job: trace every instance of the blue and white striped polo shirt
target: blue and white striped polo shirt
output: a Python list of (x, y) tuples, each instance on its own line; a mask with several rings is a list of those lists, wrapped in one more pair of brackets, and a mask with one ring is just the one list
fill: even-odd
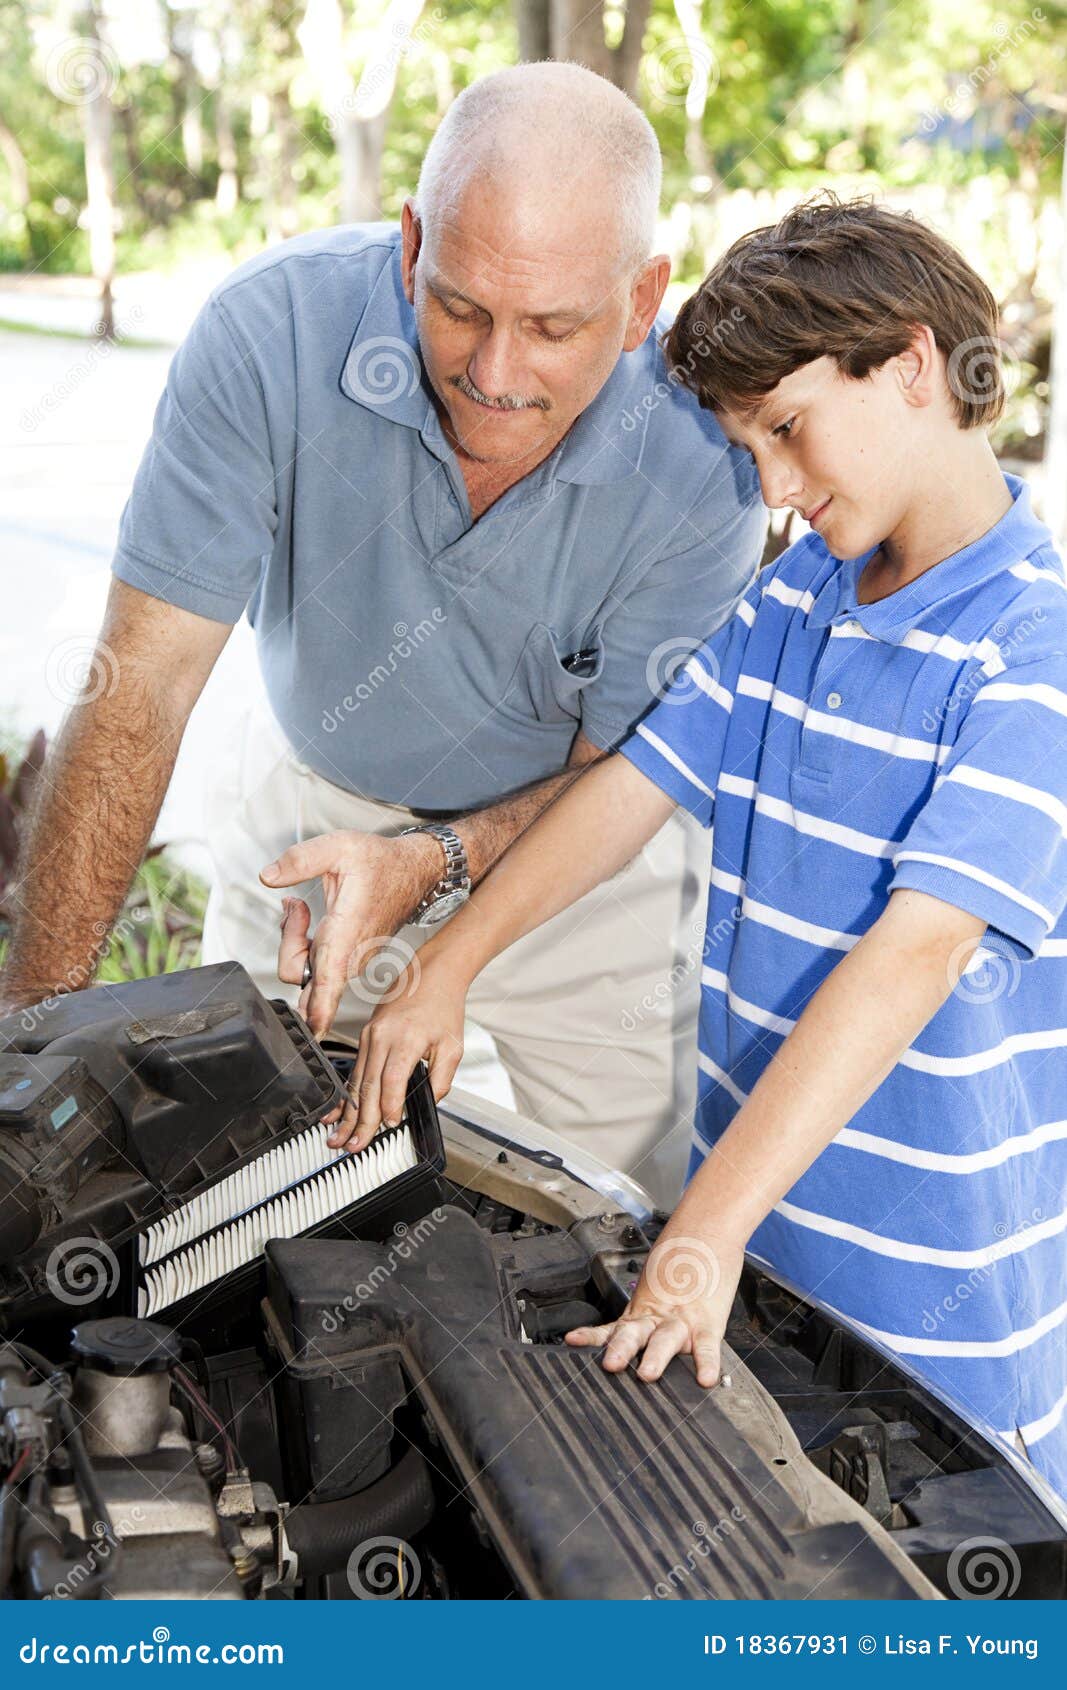
[(714, 825), (699, 1040), (699, 1087), (692, 1171), (720, 1136), (821, 981), (885, 908), (891, 890), (914, 887), (983, 918), (990, 924), (975, 962), (886, 1080), (753, 1233), (750, 1252), (876, 1335), (966, 1411), (1011, 1439), (1017, 1426), (1038, 1469), (1067, 1496), (1067, 886), (1067, 596), (1062, 565), (1021, 481), (1007, 477), (1014, 506), (987, 535), (879, 603), (857, 603), (857, 582), (868, 556), (841, 562), (810, 532), (752, 584), (733, 619), (699, 649), (623, 747), (624, 755), (706, 826)]

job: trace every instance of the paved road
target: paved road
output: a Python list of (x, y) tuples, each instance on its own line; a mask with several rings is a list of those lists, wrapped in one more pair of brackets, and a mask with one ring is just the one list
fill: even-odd
[[(220, 258), (189, 264), (171, 276), (148, 272), (121, 276), (115, 285), (113, 310), (120, 337), (177, 346), (191, 323), (202, 300), (232, 266), (225, 258)], [(0, 319), (90, 337), (99, 318), (98, 287), (88, 277), (28, 275), (0, 275)]]

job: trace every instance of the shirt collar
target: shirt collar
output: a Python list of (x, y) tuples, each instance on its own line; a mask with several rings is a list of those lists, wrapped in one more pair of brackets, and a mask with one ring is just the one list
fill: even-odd
[(945, 611), (943, 621), (951, 620), (950, 602), (973, 591), (975, 587), (1011, 565), (1028, 557), (1044, 540), (1048, 533), (1031, 509), (1029, 488), (1020, 478), (1005, 473), (1004, 479), (1012, 498), (1012, 506), (998, 522), (975, 542), (935, 565), (906, 586), (873, 604), (858, 603), (857, 592), (862, 570), (878, 548), (874, 547), (857, 558), (841, 560), (821, 588), (807, 617), (808, 627), (825, 627), (842, 615), (858, 621), (868, 634), (890, 643), (898, 643), (931, 613)]
[(392, 252), (371, 289), (353, 335), (340, 376), (340, 389), (346, 396), (389, 421), (422, 430), (433, 407), (432, 392), (422, 367), (413, 311), (404, 294), (401, 276), (399, 231), (395, 232)]
[[(393, 251), (370, 291), (347, 352), (338, 383), (345, 396), (393, 422), (409, 427), (437, 440), (441, 436), (432, 391), (422, 367), (414, 314), (402, 288), (400, 231), (396, 232)], [(605, 385), (575, 421), (555, 452), (557, 479), (578, 484), (610, 483), (632, 474), (640, 465), (650, 408), (640, 400), (649, 387), (648, 370), (639, 350), (621, 354)]]

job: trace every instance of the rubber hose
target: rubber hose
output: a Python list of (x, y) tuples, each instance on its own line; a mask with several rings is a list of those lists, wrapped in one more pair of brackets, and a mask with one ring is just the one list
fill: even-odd
[(300, 1576), (318, 1576), (344, 1568), (353, 1549), (369, 1537), (390, 1536), (408, 1540), (428, 1524), (435, 1508), (428, 1466), (413, 1445), (393, 1470), (358, 1494), (331, 1502), (298, 1505), (286, 1516), (284, 1532), (297, 1558)]

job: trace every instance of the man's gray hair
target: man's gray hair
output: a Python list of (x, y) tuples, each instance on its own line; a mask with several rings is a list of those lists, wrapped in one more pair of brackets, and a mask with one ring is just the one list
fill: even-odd
[(662, 159), (654, 129), (635, 103), (619, 89), (582, 65), (553, 61), (522, 64), (480, 78), (461, 93), (447, 111), (424, 156), (415, 196), (416, 208), (429, 235), (437, 221), (455, 211), (468, 184), (478, 177), (519, 172), (529, 180), (530, 171), (546, 171), (546, 190), (561, 193), (591, 175), (603, 205), (614, 206), (619, 226), (619, 254), (623, 263), (636, 269), (653, 251), (662, 177)]

